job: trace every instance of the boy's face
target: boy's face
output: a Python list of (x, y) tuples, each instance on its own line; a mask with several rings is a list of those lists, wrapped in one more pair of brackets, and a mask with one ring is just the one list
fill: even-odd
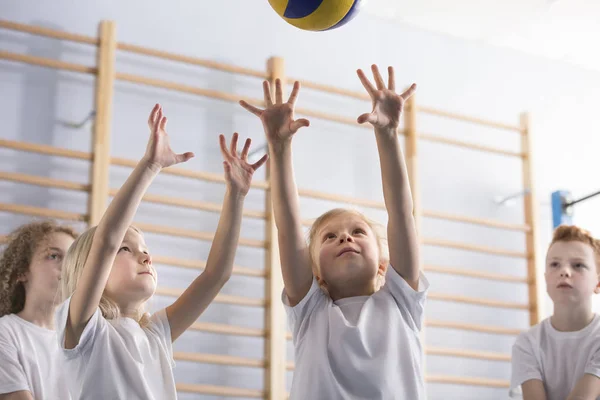
[(577, 241), (560, 241), (555, 243), (549, 248), (546, 259), (545, 278), (548, 293), (552, 300), (555, 304), (570, 305), (574, 305), (589, 301), (593, 294), (600, 292), (599, 283), (599, 278), (594, 251), (590, 245)]

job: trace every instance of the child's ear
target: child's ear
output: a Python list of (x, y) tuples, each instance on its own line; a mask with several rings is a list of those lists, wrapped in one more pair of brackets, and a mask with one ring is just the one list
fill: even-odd
[(599, 276), (599, 281), (594, 290), (595, 295), (596, 294), (599, 294), (600, 292), (600, 278)]
[(383, 260), (381, 261), (380, 261), (378, 269), (378, 275), (380, 275), (385, 276), (389, 263), (388, 264), (387, 260)]

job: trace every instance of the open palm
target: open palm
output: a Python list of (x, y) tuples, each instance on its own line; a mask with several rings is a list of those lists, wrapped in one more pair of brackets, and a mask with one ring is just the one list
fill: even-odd
[(227, 147), (224, 135), (219, 136), (220, 147), (224, 160), (224, 166), (226, 182), (231, 189), (236, 191), (243, 195), (247, 194), (249, 190), (254, 172), (264, 164), (268, 157), (266, 154), (258, 161), (253, 164), (247, 163), (247, 158), (251, 143), (251, 138), (247, 139), (240, 155), (238, 157), (237, 149), (238, 133), (234, 133), (232, 137), (229, 150)]
[(395, 91), (395, 82), (394, 71), (392, 67), (388, 67), (388, 82), (387, 89), (376, 65), (372, 65), (372, 70), (376, 85), (376, 87), (374, 87), (361, 69), (357, 71), (360, 80), (372, 99), (373, 109), (370, 113), (366, 113), (359, 116), (357, 120), (360, 124), (368, 122), (377, 128), (396, 129), (399, 125), (400, 116), (403, 110), (404, 105), (409, 98), (413, 95), (416, 90), (416, 84), (412, 84), (405, 92), (399, 95)]
[(276, 97), (275, 103), (273, 103), (268, 80), (263, 82), (264, 101), (267, 108), (263, 110), (249, 104), (243, 100), (240, 101), (240, 105), (261, 119), (267, 138), (270, 144), (277, 144), (288, 140), (302, 127), (309, 126), (310, 122), (306, 119), (302, 119), (294, 120), (294, 108), (296, 100), (298, 96), (300, 86), (299, 82), (295, 82), (292, 92), (287, 102), (283, 103), (283, 95), (281, 82), (278, 78), (275, 83), (276, 89), (275, 91)]
[(179, 163), (186, 162), (195, 155), (191, 152), (177, 154), (170, 148), (169, 137), (166, 131), (167, 118), (163, 114), (162, 106), (156, 103), (148, 119), (148, 123), (151, 133), (146, 151), (146, 158), (153, 164), (160, 168), (165, 168)]

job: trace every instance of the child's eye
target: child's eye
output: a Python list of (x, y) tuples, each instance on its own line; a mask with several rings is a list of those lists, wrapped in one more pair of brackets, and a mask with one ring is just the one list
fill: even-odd
[(577, 263), (575, 264), (574, 265), (574, 266), (576, 269), (585, 268), (587, 267), (582, 263)]
[(558, 267), (559, 265), (559, 263), (557, 262), (552, 262), (551, 264), (550, 262), (550, 267)]
[(329, 233), (325, 235), (324, 238), (326, 240), (334, 239), (336, 237), (335, 234), (331, 233)]
[(53, 260), (60, 260), (62, 258), (60, 253), (52, 253), (48, 255), (48, 259)]
[(366, 234), (365, 230), (360, 228), (358, 228), (354, 230), (354, 234)]
[(123, 251), (121, 250), (125, 251), (130, 252), (130, 248), (126, 246), (124, 246), (120, 248), (119, 251)]

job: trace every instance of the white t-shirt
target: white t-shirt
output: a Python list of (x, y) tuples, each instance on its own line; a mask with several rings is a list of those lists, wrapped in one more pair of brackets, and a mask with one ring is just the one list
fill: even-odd
[(565, 400), (577, 382), (586, 373), (600, 377), (600, 316), (595, 315), (591, 323), (582, 330), (574, 332), (562, 332), (555, 329), (548, 318), (536, 325), (526, 332), (519, 335), (512, 349), (512, 365), (511, 384), (509, 393), (512, 398), (522, 398), (521, 384), (531, 379), (543, 380), (548, 400)]
[(363, 296), (341, 299), (335, 302), (320, 289), (315, 278), (307, 295), (295, 307), (290, 307), (285, 292), (282, 297), (287, 311), (295, 349), (295, 368), (289, 400), (336, 400), (340, 399), (391, 400), (416, 400), (425, 399), (424, 379), (422, 368), (423, 353), (419, 335), (423, 319), (425, 299), (429, 284), (426, 278), (421, 274), (418, 291), (413, 290), (408, 284), (390, 265), (386, 274), (386, 284), (377, 292), (370, 296)]
[(23, 319), (15, 314), (9, 314), (0, 318), (0, 395), (20, 391), (29, 391), (35, 400), (60, 400), (69, 398), (63, 371), (59, 366), (59, 354), (60, 350), (57, 344), (56, 332), (36, 325)]
[(174, 365), (170, 328), (165, 309), (161, 310), (152, 315), (150, 324), (144, 329), (134, 319), (124, 317), (107, 321), (98, 309), (87, 324), (76, 347), (72, 349), (64, 349), (64, 335), (70, 302), (70, 298), (58, 307), (56, 315), (57, 339), (62, 352), (64, 366), (69, 378), (69, 389), (74, 400), (86, 399), (137, 400), (168, 400), (177, 398), (172, 369)]

